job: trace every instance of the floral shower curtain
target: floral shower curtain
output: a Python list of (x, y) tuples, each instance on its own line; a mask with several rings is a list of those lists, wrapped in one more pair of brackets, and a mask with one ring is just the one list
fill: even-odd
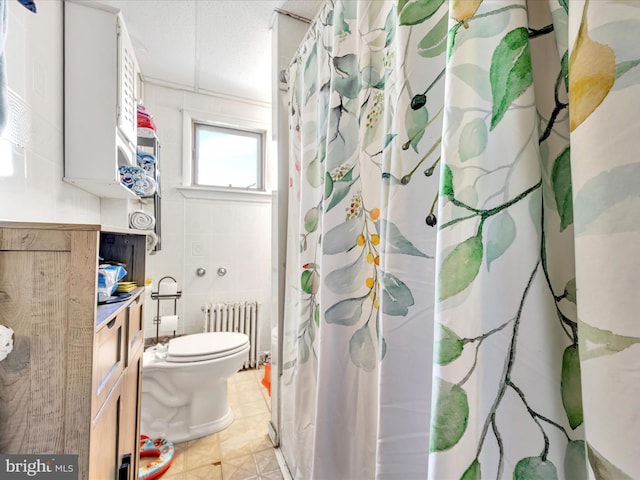
[(640, 421), (637, 404), (640, 391), (640, 296), (634, 293), (640, 276), (640, 162), (636, 160), (640, 71), (640, 3), (633, 0), (404, 0), (327, 2), (316, 19), (289, 70), (290, 157), (291, 165), (284, 347), (282, 449), (297, 479), (433, 478), (604, 479), (640, 478), (637, 450)]

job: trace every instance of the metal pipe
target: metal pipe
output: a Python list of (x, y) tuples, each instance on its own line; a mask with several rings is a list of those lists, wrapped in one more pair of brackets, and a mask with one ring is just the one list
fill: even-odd
[(312, 20), (294, 13), (278, 8), (274, 8), (274, 11), (277, 13), (288, 16), (302, 22), (309, 24), (313, 21)]

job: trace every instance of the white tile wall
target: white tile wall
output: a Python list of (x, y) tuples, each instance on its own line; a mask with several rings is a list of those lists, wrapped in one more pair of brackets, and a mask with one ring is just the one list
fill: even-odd
[(9, 119), (0, 141), (0, 219), (22, 221), (41, 221), (75, 223), (100, 223), (100, 200), (94, 196), (63, 182), (63, 148), (62, 1), (50, 0), (38, 3), (38, 14), (33, 14), (16, 2), (8, 2), (8, 30), (5, 47), (9, 108)]
[[(162, 205), (162, 250), (148, 258), (148, 274), (155, 282), (167, 274), (177, 279), (183, 294), (177, 304), (181, 328), (184, 333), (195, 333), (203, 330), (204, 318), (201, 308), (204, 304), (225, 301), (258, 300), (263, 304), (260, 334), (261, 350), (268, 350), (270, 346), (271, 285), (271, 199), (264, 203), (246, 202), (239, 200), (227, 201), (185, 198), (176, 188), (182, 186), (182, 109), (247, 119), (269, 125), (271, 120), (269, 107), (226, 98), (220, 98), (179, 91), (147, 83), (144, 94), (144, 104), (155, 120), (161, 145)], [(156, 302), (148, 302), (145, 336), (155, 336), (153, 318), (157, 311)], [(173, 302), (163, 302), (160, 314), (172, 314)], [(202, 277), (195, 275), (199, 267), (205, 268), (207, 273)], [(217, 274), (218, 268), (225, 268), (227, 272), (223, 277)]]

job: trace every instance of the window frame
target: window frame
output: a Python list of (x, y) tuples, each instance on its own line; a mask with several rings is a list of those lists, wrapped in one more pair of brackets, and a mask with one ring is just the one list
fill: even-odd
[[(182, 115), (182, 176), (180, 184), (176, 188), (184, 198), (219, 201), (235, 201), (256, 203), (270, 203), (273, 192), (273, 180), (278, 177), (272, 170), (271, 155), (272, 157), (271, 127), (269, 121), (260, 110), (264, 106), (256, 106), (256, 113), (248, 115), (253, 106), (249, 105), (249, 108), (240, 108), (241, 114), (235, 115), (217, 112), (188, 109), (181, 109)], [(194, 146), (193, 129), (193, 122), (218, 125), (243, 130), (249, 130), (261, 133), (263, 137), (263, 161), (264, 191), (253, 189), (238, 189), (226, 187), (198, 186), (193, 184), (193, 150)]]
[[(191, 125), (191, 130), (192, 134), (191, 139), (192, 146), (191, 159), (191, 174), (190, 185), (199, 188), (206, 188), (219, 189), (233, 191), (266, 192), (266, 180), (265, 175), (266, 165), (265, 156), (266, 152), (265, 141), (265, 132), (261, 130), (228, 125), (215, 122), (192, 119)], [(249, 138), (257, 139), (258, 145), (256, 163), (256, 187), (249, 187), (222, 185), (212, 185), (197, 183), (198, 171), (200, 167), (198, 156), (198, 143), (197, 139), (199, 127), (210, 130), (224, 133), (226, 131), (232, 134)]]

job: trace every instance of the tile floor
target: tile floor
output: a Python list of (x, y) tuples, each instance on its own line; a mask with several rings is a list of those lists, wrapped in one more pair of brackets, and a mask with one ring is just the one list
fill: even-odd
[(175, 458), (170, 468), (158, 480), (284, 480), (277, 459), (267, 432), (267, 426), (270, 419), (270, 401), (267, 390), (261, 383), (264, 372), (264, 368), (253, 370), (247, 370), (239, 372), (228, 380), (228, 400), (235, 417), (234, 422), (226, 429), (216, 434), (175, 445)]

